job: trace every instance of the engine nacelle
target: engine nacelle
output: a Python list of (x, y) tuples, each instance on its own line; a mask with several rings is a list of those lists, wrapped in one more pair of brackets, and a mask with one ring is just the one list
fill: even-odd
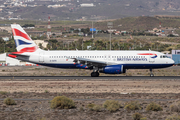
[(99, 72), (100, 72), (108, 74), (120, 74), (124, 72), (123, 69), (123, 65), (112, 65), (104, 67), (101, 71), (100, 69)]

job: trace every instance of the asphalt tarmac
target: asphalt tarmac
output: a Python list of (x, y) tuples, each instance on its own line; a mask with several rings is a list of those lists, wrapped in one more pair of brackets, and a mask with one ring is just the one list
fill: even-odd
[(101, 76), (97, 77), (83, 76), (0, 76), (0, 80), (8, 79), (9, 80), (180, 80), (180, 76), (156, 76), (152, 77), (148, 76)]

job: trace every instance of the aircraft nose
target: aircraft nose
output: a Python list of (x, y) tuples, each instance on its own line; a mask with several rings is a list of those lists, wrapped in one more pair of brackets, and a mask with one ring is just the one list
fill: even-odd
[(171, 59), (170, 63), (173, 64), (175, 63), (175, 61)]

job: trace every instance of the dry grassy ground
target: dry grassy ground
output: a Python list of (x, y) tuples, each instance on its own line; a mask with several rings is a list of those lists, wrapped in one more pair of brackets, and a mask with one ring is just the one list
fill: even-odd
[[(16, 66), (17, 67), (0, 67), (0, 75), (3, 76), (90, 76), (90, 75), (92, 71), (88, 70), (80, 69), (62, 69), (39, 66), (39, 67), (34, 66), (32, 67), (28, 66), (24, 67), (20, 67)], [(180, 76), (180, 67), (178, 66), (173, 66), (173, 67), (162, 69), (154, 69), (153, 71), (155, 76)], [(150, 74), (150, 73), (148, 69), (129, 69), (131, 70), (126, 70), (128, 71), (124, 74), (112, 75), (113, 76), (149, 76)], [(108, 74), (104, 74), (102, 73), (99, 75), (104, 76), (111, 76)]]
[[(44, 81), (34, 80), (21, 81), (5, 80), (0, 80), (0, 120), (66, 120), (133, 120), (132, 115), (137, 112), (141, 114), (149, 120), (165, 120), (169, 116), (175, 114), (179, 114), (178, 112), (174, 112), (169, 109), (172, 103), (180, 101), (180, 84), (179, 80), (114, 80), (108, 81), (88, 80), (84, 81), (62, 80), (57, 81), (49, 80)], [(83, 75), (89, 75), (90, 71), (78, 70), (66, 70), (50, 68), (18, 67), (0, 67), (0, 75), (50, 75)], [(74, 100), (75, 102), (76, 108), (72, 109), (50, 109), (50, 100), (59, 95), (64, 95)], [(115, 112), (110, 112), (103, 108), (102, 108), (100, 112), (90, 110), (86, 107), (89, 103), (93, 103), (101, 105), (107, 100), (117, 100), (121, 103), (122, 107)], [(172, 67), (174, 68), (154, 70), (155, 75), (162, 75), (160, 76), (169, 75), (180, 75), (179, 67)], [(138, 101), (142, 108), (140, 110), (136, 110), (128, 111), (123, 108), (129, 101)], [(146, 112), (146, 106), (153, 101), (161, 105), (164, 111), (158, 111), (154, 112), (152, 111)], [(148, 75), (150, 71), (146, 70), (128, 70), (126, 75)], [(15, 99), (17, 105), (8, 106), (3, 103), (3, 99), (8, 97)]]
[(74, 81), (72, 80), (68, 81), (64, 80), (58, 81), (49, 80), (43, 81), (35, 81), (30, 80), (26, 81), (11, 81), (3, 80), (5, 81), (0, 81), (0, 91), (15, 92), (33, 92), (44, 93), (45, 91), (46, 90), (50, 92), (69, 93), (123, 93), (172, 93), (180, 93), (180, 84), (179, 80), (131, 80), (127, 80), (115, 81), (111, 80), (109, 81), (105, 81), (101, 80), (101, 81), (96, 80), (82, 81)]

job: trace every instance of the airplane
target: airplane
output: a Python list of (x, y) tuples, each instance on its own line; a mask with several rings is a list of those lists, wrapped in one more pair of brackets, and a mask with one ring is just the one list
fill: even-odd
[(155, 51), (148, 50), (144, 51), (140, 51), (124, 50), (125, 51), (117, 50), (95, 50), (91, 51), (87, 50), (72, 50), (74, 51), (66, 50), (50, 50), (46, 51), (39, 48), (23, 29), (19, 24), (11, 24), (11, 26), (14, 38), (16, 45), (17, 52), (13, 52), (9, 54), (8, 55), (8, 56), (16, 59), (25, 61), (33, 63), (44, 66), (55, 67), (55, 68), (74, 69), (85, 69), (92, 70), (91, 77), (98, 77), (99, 73), (112, 74), (117, 74), (126, 73), (127, 68), (128, 69), (149, 69), (150, 71), (150, 77), (154, 76), (152, 69), (163, 68), (169, 67), (173, 65), (174, 61), (166, 56), (165, 54)]

